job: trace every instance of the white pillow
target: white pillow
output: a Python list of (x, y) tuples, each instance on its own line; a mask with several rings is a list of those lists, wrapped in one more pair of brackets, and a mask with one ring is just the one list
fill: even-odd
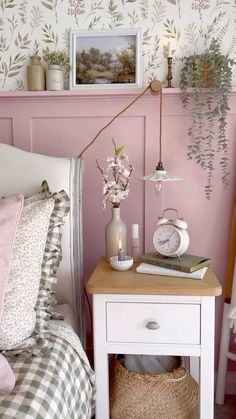
[(0, 321), (0, 350), (7, 350), (15, 347), (26, 339), (32, 334), (35, 324), (35, 307), (38, 295), (39, 287), (41, 276), (41, 267), (49, 225), (50, 217), (54, 207), (54, 198), (49, 198), (42, 200), (33, 200), (30, 198), (24, 200), (24, 205), (15, 238), (10, 265), (10, 269), (5, 291), (2, 315)]

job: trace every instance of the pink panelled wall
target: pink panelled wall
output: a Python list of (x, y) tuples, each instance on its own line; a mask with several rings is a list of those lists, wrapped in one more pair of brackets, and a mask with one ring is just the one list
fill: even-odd
[[(154, 185), (150, 183), (145, 184), (137, 179), (144, 174), (153, 171), (158, 160), (159, 104), (159, 97), (150, 93), (146, 94), (101, 134), (95, 143), (84, 154), (85, 167), (83, 189), (83, 217), (85, 282), (99, 257), (104, 254), (104, 228), (110, 217), (110, 208), (102, 209), (102, 181), (100, 173), (96, 167), (95, 158), (99, 159), (101, 165), (105, 165), (105, 158), (113, 153), (112, 136), (118, 144), (125, 144), (125, 149), (135, 167), (131, 180), (130, 195), (121, 205), (122, 218), (127, 223), (129, 235), (129, 250), (130, 246), (131, 223), (138, 223), (140, 228), (142, 252), (153, 250), (152, 239), (156, 219), (166, 207), (175, 207), (189, 224), (190, 243), (189, 252), (211, 257), (213, 267), (223, 287), (232, 204), (236, 175), (236, 91), (231, 92), (227, 132), (230, 139), (230, 149), (231, 183), (227, 192), (222, 191), (220, 171), (216, 169), (214, 178), (215, 190), (211, 200), (207, 201), (204, 196), (204, 175), (194, 163), (186, 159), (188, 138), (186, 134), (190, 116), (182, 108), (179, 89), (163, 89), (163, 160), (169, 172), (181, 176), (184, 181), (165, 184), (160, 196), (155, 196)], [(114, 90), (46, 92), (0, 92), (0, 141), (9, 144), (38, 153), (60, 156), (77, 156), (96, 134), (110, 119), (133, 99), (141, 90)], [(216, 300), (216, 354), (218, 354), (223, 297)]]

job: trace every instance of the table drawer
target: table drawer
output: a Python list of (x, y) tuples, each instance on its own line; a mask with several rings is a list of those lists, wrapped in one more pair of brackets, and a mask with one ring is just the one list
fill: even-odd
[(109, 302), (107, 305), (107, 341), (112, 342), (126, 342), (180, 344), (200, 344), (200, 304), (182, 304), (153, 303)]

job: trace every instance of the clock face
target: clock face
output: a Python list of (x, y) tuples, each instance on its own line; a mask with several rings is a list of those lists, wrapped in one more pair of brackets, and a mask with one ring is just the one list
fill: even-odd
[(181, 235), (179, 231), (175, 226), (166, 224), (167, 225), (160, 226), (156, 231), (154, 234), (153, 240), (154, 246), (158, 252), (166, 256), (177, 255), (178, 251), (181, 246)]

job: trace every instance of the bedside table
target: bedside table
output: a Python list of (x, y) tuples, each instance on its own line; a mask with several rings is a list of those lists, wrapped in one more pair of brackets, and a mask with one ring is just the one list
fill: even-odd
[(200, 383), (200, 419), (213, 419), (214, 391), (214, 341), (215, 319), (215, 297), (221, 294), (221, 287), (210, 266), (202, 280), (151, 275), (136, 273), (136, 263), (130, 270), (123, 272), (114, 271), (103, 257), (98, 263), (87, 284), (87, 292), (93, 294), (94, 359), (95, 366), (97, 394), (96, 411), (96, 419), (109, 419), (109, 387), (108, 354), (117, 354), (177, 355), (190, 356), (190, 374)]

